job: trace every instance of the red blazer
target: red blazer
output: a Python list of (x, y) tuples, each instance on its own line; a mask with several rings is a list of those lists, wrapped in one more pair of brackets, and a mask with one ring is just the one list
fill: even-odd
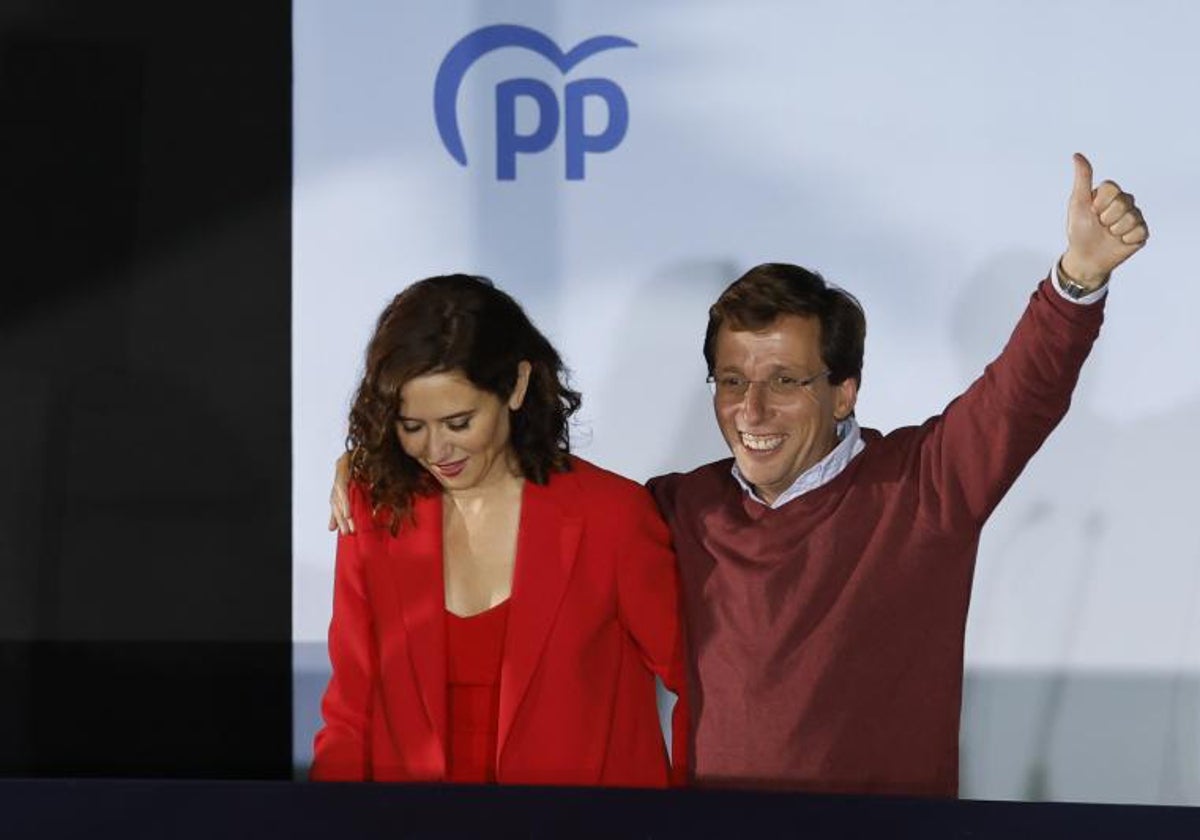
[[(501, 668), (496, 778), (500, 783), (635, 786), (661, 786), (684, 781), (688, 740), (683, 635), (676, 568), (667, 530), (644, 487), (575, 458), (571, 472), (554, 474), (546, 486), (526, 482), (523, 492), (509, 617)], [(414, 524), (406, 521), (395, 536), (373, 522), (363, 491), (352, 492), (352, 511), (359, 533), (339, 538), (329, 648), (333, 674), (322, 703), (324, 726), (316, 737), (311, 777), (316, 780), (436, 781), (445, 779), (447, 715), (441, 495), (417, 499)], [(673, 716), (673, 765), (668, 764), (655, 704), (654, 674), (678, 697)]]

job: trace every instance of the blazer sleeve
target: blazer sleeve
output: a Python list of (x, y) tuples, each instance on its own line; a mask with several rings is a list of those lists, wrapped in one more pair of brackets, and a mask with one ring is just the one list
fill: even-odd
[(618, 611), (621, 622), (631, 635), (646, 665), (677, 698), (672, 715), (671, 781), (673, 785), (685, 785), (689, 774), (689, 733), (690, 717), (686, 686), (686, 644), (677, 566), (667, 527), (660, 516), (648, 491), (639, 486), (630, 520), (632, 528), (617, 563)]
[[(359, 535), (349, 534), (338, 537), (332, 614), (327, 643), (333, 672), (322, 702), (323, 727), (315, 736), (314, 757), (309, 777), (315, 781), (363, 781), (371, 778), (370, 726), (377, 674), (376, 647), (360, 549), (362, 545)], [(355, 487), (352, 491), (353, 516), (362, 529), (370, 521), (370, 513)]]

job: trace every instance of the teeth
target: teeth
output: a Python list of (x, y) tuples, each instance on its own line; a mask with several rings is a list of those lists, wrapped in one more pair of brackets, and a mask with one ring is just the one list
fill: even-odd
[(784, 435), (755, 435), (744, 432), (740, 434), (743, 445), (747, 448), (756, 451), (769, 451), (778, 448), (782, 443), (785, 437)]

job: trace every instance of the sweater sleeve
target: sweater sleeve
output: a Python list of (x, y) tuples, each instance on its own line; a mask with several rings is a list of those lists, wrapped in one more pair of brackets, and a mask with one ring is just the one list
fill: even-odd
[[(369, 732), (372, 699), (375, 695), (376, 670), (372, 621), (357, 533), (338, 537), (332, 615), (328, 637), (332, 676), (322, 701), (323, 728), (316, 734), (310, 778), (315, 781), (362, 781), (371, 779), (370, 741)], [(354, 520), (363, 528), (371, 521), (370, 512), (362, 502), (362, 496), (357, 487), (351, 489)]]
[(919, 509), (926, 522), (942, 533), (976, 533), (1028, 462), (1066, 413), (1081, 368), (1100, 330), (1104, 301), (1084, 306), (1064, 299), (1044, 280), (1037, 288), (1004, 349), (975, 382), (940, 415), (925, 423), (918, 443)]
[(636, 506), (630, 517), (631, 533), (617, 564), (618, 609), (621, 622), (631, 635), (646, 665), (677, 698), (672, 714), (672, 785), (685, 784), (688, 771), (689, 713), (686, 685), (685, 644), (677, 566), (667, 527), (657, 512), (649, 493), (637, 487)]

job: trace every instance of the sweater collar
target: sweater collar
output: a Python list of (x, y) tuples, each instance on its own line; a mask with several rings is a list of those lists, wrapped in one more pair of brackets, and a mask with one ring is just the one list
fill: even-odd
[(770, 508), (776, 509), (804, 494), (820, 487), (832, 480), (849, 464), (850, 460), (865, 448), (859, 426), (854, 418), (852, 417), (838, 423), (835, 431), (840, 441), (829, 454), (799, 475), (792, 484), (769, 505), (760, 497), (752, 485), (746, 481), (735, 462), (732, 467), (732, 475), (751, 500)]

